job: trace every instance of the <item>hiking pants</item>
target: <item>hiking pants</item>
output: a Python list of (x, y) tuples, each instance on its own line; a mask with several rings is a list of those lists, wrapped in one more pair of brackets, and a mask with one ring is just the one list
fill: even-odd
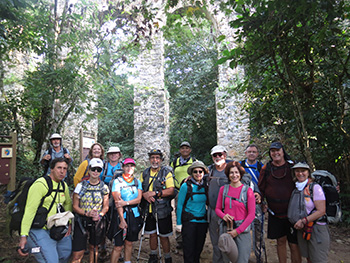
[(217, 215), (215, 212), (215, 209), (212, 209), (209, 205), (208, 210), (209, 230), (210, 237), (213, 248), (213, 258), (212, 262), (217, 263), (225, 263), (229, 262), (226, 258), (224, 259), (222, 254), (218, 246), (219, 235), (220, 223), (221, 219)]
[(208, 228), (208, 223), (197, 223), (188, 221), (182, 223), (182, 235), (183, 251), (184, 263), (200, 263), (200, 255), (203, 249), (205, 241)]
[(28, 236), (27, 241), (27, 246), (29, 249), (36, 248), (40, 248), (40, 252), (33, 254), (37, 262), (42, 263), (65, 263), (69, 260), (72, 250), (72, 239), (70, 235), (64, 238), (59, 241), (56, 241), (50, 238), (49, 230), (41, 229), (31, 229)]

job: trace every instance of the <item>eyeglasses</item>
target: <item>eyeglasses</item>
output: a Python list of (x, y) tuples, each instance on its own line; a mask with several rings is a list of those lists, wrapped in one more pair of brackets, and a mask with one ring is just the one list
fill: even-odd
[(221, 153), (215, 153), (214, 152), (213, 157), (220, 157), (224, 155)]
[(202, 174), (203, 172), (203, 170), (193, 170), (193, 174)]
[(90, 170), (94, 172), (94, 171), (101, 172), (102, 170), (102, 168), (98, 167), (94, 167), (90, 169)]

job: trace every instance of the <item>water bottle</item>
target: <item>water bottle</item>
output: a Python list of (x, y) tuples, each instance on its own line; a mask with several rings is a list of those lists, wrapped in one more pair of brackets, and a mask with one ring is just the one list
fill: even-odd
[(18, 203), (15, 203), (13, 208), (12, 211), (13, 214), (18, 212), (19, 210)]

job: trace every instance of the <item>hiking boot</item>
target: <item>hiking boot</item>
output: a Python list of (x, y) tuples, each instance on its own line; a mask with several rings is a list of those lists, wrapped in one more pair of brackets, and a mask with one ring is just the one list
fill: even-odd
[(165, 259), (165, 263), (172, 263), (172, 258), (170, 257), (168, 258), (163, 258)]
[(155, 254), (150, 254), (150, 256), (148, 262), (149, 263), (158, 263), (158, 256)]

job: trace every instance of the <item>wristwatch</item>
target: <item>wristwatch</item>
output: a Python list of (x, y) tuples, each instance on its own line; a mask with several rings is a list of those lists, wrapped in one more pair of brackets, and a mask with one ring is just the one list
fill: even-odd
[(159, 191), (155, 191), (156, 198), (157, 197), (159, 196)]
[(126, 202), (127, 207), (129, 204), (129, 202)]

